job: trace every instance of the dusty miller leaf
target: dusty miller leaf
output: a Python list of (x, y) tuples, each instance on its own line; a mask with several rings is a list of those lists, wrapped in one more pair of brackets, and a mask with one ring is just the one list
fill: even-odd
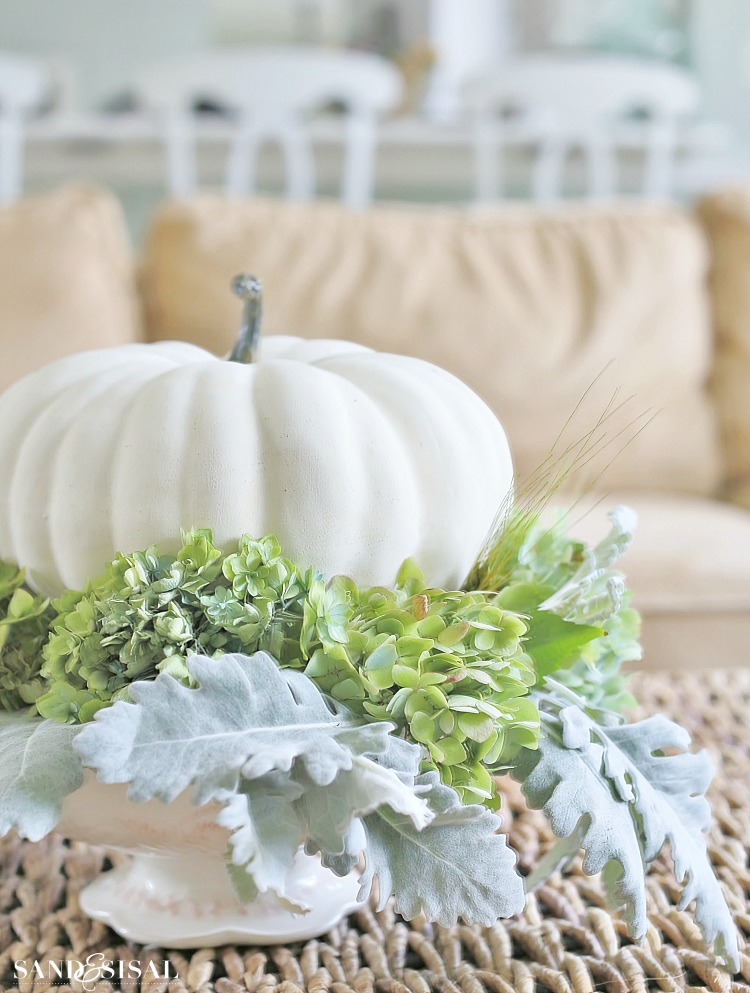
[[(352, 825), (362, 816), (384, 805), (401, 812), (419, 826), (425, 825), (434, 816), (417, 790), (396, 772), (365, 756), (354, 756), (351, 769), (340, 771), (333, 782), (324, 786), (317, 785), (298, 763), (290, 772), (278, 772), (250, 781), (242, 780), (238, 792), (217, 795), (217, 799), (225, 805), (217, 821), (231, 830), (230, 845), (233, 881), (239, 896), (244, 900), (253, 899), (253, 894), (271, 889), (296, 911), (305, 911), (305, 907), (292, 903), (285, 896), (285, 878), (293, 864), (296, 851), (304, 840), (309, 853), (325, 852), (339, 869), (347, 850), (346, 838), (352, 838)], [(345, 875), (358, 862), (361, 844), (353, 859), (339, 875)], [(403, 754), (400, 749), (389, 750), (391, 757), (400, 758)], [(407, 745), (410, 750), (419, 754), (419, 747)]]
[(133, 703), (118, 702), (98, 713), (95, 720), (81, 731), (75, 745), (85, 765), (93, 767), (104, 783), (128, 782), (130, 799), (141, 801), (157, 797), (168, 803), (193, 784), (196, 803), (204, 803), (223, 790), (235, 791), (241, 779), (251, 780), (275, 771), (289, 771), (298, 759), (313, 782), (321, 786), (332, 782), (339, 770), (351, 768), (354, 755), (381, 752), (386, 748), (391, 725), (384, 723), (360, 725), (345, 709), (326, 699), (311, 680), (299, 673), (280, 669), (267, 653), (250, 656), (228, 654), (215, 659), (194, 655), (186, 663), (198, 689), (188, 688), (164, 672), (151, 682), (132, 683), (130, 690)]
[(490, 926), (500, 917), (508, 917), (522, 910), (525, 902), (522, 879), (515, 869), (515, 855), (503, 835), (497, 833), (501, 823), (500, 818), (483, 806), (461, 804), (455, 790), (441, 784), (436, 773), (430, 771), (417, 779), (417, 785), (424, 789), (435, 818), (420, 832), (406, 816), (382, 808), (363, 819), (367, 839), (366, 868), (362, 881), (363, 896), (368, 893), (374, 876), (378, 878), (381, 910), (393, 894), (397, 912), (409, 920), (423, 913), (430, 920), (449, 927), (460, 920)]
[(705, 751), (695, 754), (684, 751), (674, 755), (663, 755), (665, 747), (688, 749), (690, 742), (689, 733), (660, 714), (637, 724), (608, 729), (608, 736), (638, 771), (630, 780), (635, 796), (634, 805), (641, 817), (645, 861), (650, 864), (667, 841), (670, 847), (677, 881), (684, 885), (680, 906), (682, 910), (695, 899), (695, 918), (708, 944), (715, 947), (718, 957), (731, 967), (739, 968), (739, 960), (736, 929), (708, 856), (704, 834), (711, 826), (711, 811), (704, 794), (713, 776), (713, 769)]
[(582, 546), (583, 560), (573, 576), (541, 605), (541, 609), (549, 611), (575, 623), (595, 625), (606, 623), (609, 618), (620, 610), (625, 592), (624, 578), (618, 573), (608, 573), (612, 566), (630, 548), (637, 525), (637, 515), (630, 508), (619, 506), (608, 514), (611, 524), (610, 533), (595, 547)]
[(22, 837), (36, 842), (54, 829), (59, 819), (63, 801), (67, 795), (80, 787), (83, 781), (83, 771), (80, 760), (73, 749), (73, 742), (80, 728), (16, 714), (0, 714), (0, 835), (5, 835), (14, 827)]
[(354, 818), (363, 817), (385, 806), (395, 813), (409, 820), (417, 831), (424, 829), (435, 816), (412, 779), (411, 784), (402, 780), (397, 773), (364, 756), (354, 757), (352, 769), (340, 772), (332, 784), (317, 788), (309, 781), (299, 805), (303, 806), (307, 830), (307, 846), (309, 851), (322, 852), (328, 857), (344, 855), (346, 849), (345, 839)]
[[(584, 851), (584, 870), (591, 874), (601, 871), (610, 898), (625, 904), (626, 917), (636, 937), (643, 938), (647, 927), (645, 873), (667, 841), (672, 851), (676, 877), (685, 886), (681, 906), (696, 900), (695, 916), (709, 944), (715, 945), (717, 954), (728, 966), (737, 967), (738, 957), (735, 926), (708, 858), (703, 832), (710, 825), (710, 810), (704, 794), (713, 772), (706, 753), (687, 753), (690, 739), (686, 731), (661, 715), (620, 727), (601, 727), (575, 706), (566, 706), (555, 716), (545, 714), (545, 733), (537, 752), (523, 751), (514, 772), (531, 806), (545, 811), (555, 834), (563, 840), (529, 879), (530, 887), (540, 882), (544, 873), (558, 868), (581, 847)], [(663, 754), (677, 748), (679, 754)]]
[[(230, 875), (240, 898), (247, 901), (269, 889), (285, 900), (285, 880), (301, 842), (320, 838), (333, 857), (345, 855), (345, 840), (355, 820), (385, 804), (424, 827), (433, 814), (413, 786), (422, 753), (418, 746), (391, 737), (389, 723), (360, 724), (341, 706), (329, 701), (309, 678), (297, 672), (282, 671), (266, 653), (251, 656), (226, 655), (214, 660), (194, 656), (187, 663), (199, 688), (189, 689), (167, 674), (131, 686), (132, 703), (120, 702), (101, 712), (94, 722), (79, 732), (78, 752), (104, 782), (129, 782), (131, 799), (144, 800), (156, 797), (169, 802), (193, 784), (196, 804), (213, 799), (222, 805), (217, 822), (229, 830)], [(306, 909), (288, 902), (297, 911)]]
[[(514, 869), (514, 858), (503, 837), (495, 834), (501, 820), (481, 806), (463, 807), (454, 791), (440, 784), (435, 773), (415, 779), (419, 763), (419, 747), (391, 737), (388, 748), (378, 756), (354, 756), (351, 768), (339, 771), (333, 782), (322, 787), (314, 783), (299, 762), (289, 771), (241, 784), (242, 798), (230, 797), (220, 822), (233, 828), (233, 880), (241, 896), (266, 885), (283, 894), (283, 882), (294, 856), (294, 839), (305, 835), (308, 853), (321, 853), (324, 865), (341, 876), (352, 870), (364, 853), (368, 868), (362, 881), (361, 898), (367, 897), (375, 874), (379, 878), (381, 897), (384, 903), (394, 891), (398, 911), (410, 917), (422, 911), (441, 922), (454, 923), (460, 918), (489, 922), (520, 910), (523, 904), (523, 884)], [(288, 830), (285, 842), (274, 836), (274, 824), (284, 824)], [(262, 823), (253, 823), (259, 811)], [(250, 874), (249, 884), (241, 873)]]
[[(334, 782), (330, 797), (321, 797), (318, 792), (307, 806), (308, 835), (305, 847), (308, 854), (320, 854), (322, 864), (339, 876), (344, 876), (354, 869), (367, 847), (367, 837), (361, 816), (349, 818), (346, 809), (336, 811), (337, 788)], [(386, 750), (377, 757), (378, 766), (396, 776), (400, 782), (416, 793), (423, 794), (422, 788), (414, 786), (421, 764), (421, 749), (413, 743), (391, 735)], [(394, 802), (393, 806), (397, 809), (403, 801)], [(347, 825), (345, 831), (341, 830), (341, 825)], [(419, 813), (418, 818), (424, 818), (424, 813)], [(419, 802), (425, 805), (423, 797)]]
[[(339, 876), (345, 876), (357, 866), (363, 853), (367, 848), (367, 836), (363, 821), (359, 818), (355, 818), (351, 823), (344, 837), (342, 854), (336, 855), (329, 852), (320, 851), (322, 864)], [(313, 843), (305, 847), (309, 854), (318, 854), (318, 846)], [(362, 887), (359, 896), (362, 901), (369, 895), (369, 887)]]
[(288, 774), (278, 772), (250, 781), (242, 780), (237, 792), (226, 791), (217, 795), (216, 800), (223, 805), (216, 822), (230, 831), (230, 876), (236, 891), (243, 902), (252, 902), (258, 894), (272, 890), (292, 911), (303, 912), (308, 908), (288, 900), (284, 897), (286, 877), (293, 865), (296, 853), (304, 836), (304, 822), (294, 803), (303, 793), (303, 787), (291, 780)]

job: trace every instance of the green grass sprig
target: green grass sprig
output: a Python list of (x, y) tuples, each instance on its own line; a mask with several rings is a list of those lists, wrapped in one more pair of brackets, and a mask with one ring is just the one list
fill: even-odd
[(573, 511), (583, 497), (594, 490), (608, 469), (651, 422), (658, 412), (646, 410), (629, 419), (615, 431), (611, 431), (612, 424), (626, 409), (633, 398), (620, 399), (619, 391), (615, 391), (593, 424), (581, 434), (568, 441), (566, 437), (599, 378), (598, 376), (585, 392), (563, 425), (543, 461), (531, 475), (508, 494), (498, 512), (482, 547), (464, 583), (464, 588), (488, 591), (503, 589), (510, 581), (523, 546), (528, 543), (531, 535), (539, 533), (545, 513), (554, 499), (566, 485), (575, 480), (578, 497), (572, 503), (567, 514)]

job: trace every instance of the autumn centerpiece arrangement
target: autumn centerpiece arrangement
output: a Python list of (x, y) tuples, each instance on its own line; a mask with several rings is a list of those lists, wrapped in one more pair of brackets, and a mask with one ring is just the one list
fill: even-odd
[[(134, 345), (65, 358), (18, 382), (0, 398), (0, 827), (36, 840), (51, 830), (135, 852), (125, 887), (96, 882), (87, 909), (135, 939), (185, 943), (289, 939), (318, 933), (371, 893), (407, 918), (488, 923), (522, 911), (526, 891), (584, 851), (584, 870), (598, 873), (638, 939), (647, 930), (645, 873), (665, 844), (706, 939), (729, 967), (737, 960), (735, 930), (706, 853), (708, 759), (690, 752), (687, 733), (661, 716), (628, 725), (620, 713), (630, 700), (620, 666), (639, 657), (638, 622), (616, 562), (629, 545), (635, 521), (625, 507), (612, 511), (610, 536), (593, 548), (567, 537), (562, 520), (542, 526), (536, 506), (513, 502), (512, 467), (505, 432), (484, 403), (452, 375), (416, 359), (380, 354), (346, 342), (275, 337), (259, 342), (260, 294), (256, 281), (242, 276), (234, 286), (246, 302), (244, 325), (228, 362), (187, 344)], [(525, 880), (502, 833), (497, 775), (517, 778), (531, 807), (543, 809), (560, 841)]]

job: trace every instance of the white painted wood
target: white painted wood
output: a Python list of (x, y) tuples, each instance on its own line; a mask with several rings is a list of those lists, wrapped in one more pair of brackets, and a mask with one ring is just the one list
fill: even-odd
[[(631, 57), (542, 55), (515, 59), (500, 70), (475, 76), (464, 88), (464, 99), (473, 119), (476, 199), (487, 200), (498, 196), (501, 186), (491, 174), (508, 142), (508, 127), (490, 125), (504, 111), (512, 111), (525, 125), (527, 137), (533, 137), (537, 150), (531, 193), (536, 200), (549, 200), (561, 195), (565, 160), (570, 149), (582, 149), (588, 162), (590, 196), (609, 197), (617, 190), (616, 150), (622, 125), (640, 124), (640, 143), (645, 159), (643, 192), (657, 196), (668, 196), (674, 191), (674, 162), (682, 125), (698, 110), (700, 92), (696, 77), (679, 67)], [(643, 115), (643, 121), (633, 121), (630, 117), (635, 111)]]
[[(125, 196), (154, 198), (164, 179), (164, 131), (155, 117), (140, 113), (117, 115), (44, 114), (25, 123), (26, 149), (24, 172), (28, 186), (48, 187), (81, 174), (123, 190)], [(473, 156), (475, 134), (468, 119), (456, 126), (441, 127), (417, 117), (395, 117), (377, 125), (378, 190), (386, 199), (463, 200), (473, 197)], [(731, 147), (726, 129), (708, 120), (678, 127), (678, 166), (675, 180), (677, 197), (693, 196), (728, 182), (740, 182), (750, 171), (745, 154)], [(328, 192), (339, 190), (346, 142), (346, 124), (343, 116), (323, 115), (311, 121), (307, 130), (315, 151), (318, 186)], [(495, 177), (502, 193), (505, 176), (514, 195), (528, 186), (530, 164), (536, 173), (546, 164), (528, 156), (528, 149), (534, 147), (538, 123), (520, 119), (499, 123), (504, 133), (508, 157), (498, 159), (502, 168)], [(225, 183), (228, 145), (237, 128), (229, 120), (207, 116), (191, 123), (201, 163), (202, 181), (215, 186)], [(613, 128), (619, 179), (623, 189), (636, 191), (641, 181), (649, 122), (628, 120)], [(263, 147), (256, 168), (258, 188), (278, 190), (278, 158)], [(566, 163), (566, 181), (576, 189), (586, 189), (585, 163)]]
[(226, 177), (227, 189), (238, 196), (255, 192), (253, 161), (264, 142), (277, 142), (284, 156), (288, 196), (307, 200), (315, 192), (315, 167), (308, 121), (315, 112), (333, 103), (343, 106), (345, 123), (344, 138), (346, 159), (341, 199), (356, 206), (372, 199), (378, 119), (397, 105), (401, 95), (401, 78), (392, 63), (369, 53), (287, 46), (210, 52), (193, 58), (156, 67), (136, 80), (136, 90), (143, 104), (164, 122), (163, 132), (167, 156), (169, 189), (173, 195), (184, 195), (196, 187), (194, 106), (198, 99), (211, 102), (238, 115), (231, 134)]
[(50, 88), (49, 73), (43, 64), (9, 52), (0, 52), (0, 203), (7, 203), (20, 196), (23, 185), (23, 173), (24, 125), (25, 117), (42, 103)]

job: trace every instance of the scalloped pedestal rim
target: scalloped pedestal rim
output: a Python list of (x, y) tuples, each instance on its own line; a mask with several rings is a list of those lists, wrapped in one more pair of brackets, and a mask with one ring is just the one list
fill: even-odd
[(311, 908), (307, 914), (292, 913), (272, 892), (262, 894), (251, 904), (242, 904), (235, 894), (221, 857), (205, 854), (135, 853), (123, 864), (101, 875), (80, 893), (80, 907), (88, 916), (104, 923), (124, 938), (136, 943), (175, 948), (215, 947), (223, 944), (266, 945), (308, 940), (325, 934), (344, 917), (363, 906), (357, 899), (359, 884), (356, 872), (340, 878), (321, 866), (319, 860), (300, 851), (287, 878), (287, 891), (290, 897)]

